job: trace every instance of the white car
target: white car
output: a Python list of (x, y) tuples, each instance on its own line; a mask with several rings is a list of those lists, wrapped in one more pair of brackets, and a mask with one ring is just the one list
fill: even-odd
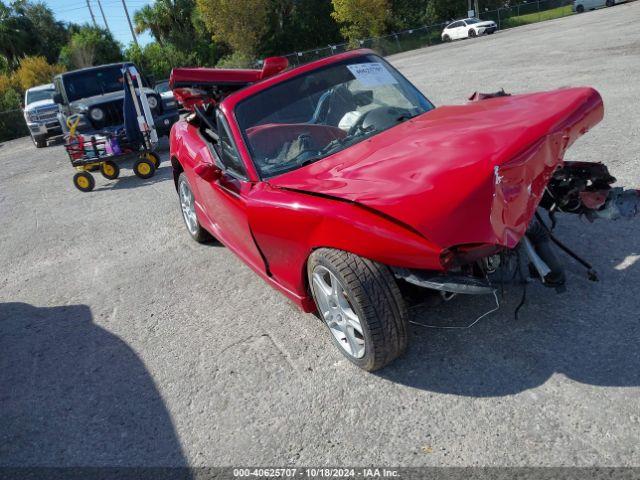
[(493, 34), (497, 29), (497, 24), (493, 21), (482, 21), (476, 18), (466, 18), (466, 19), (455, 21), (445, 27), (442, 33), (442, 41), (448, 41), (479, 36), (485, 34)]
[(627, 0), (574, 0), (573, 5), (573, 12), (581, 13), (587, 10), (593, 10), (597, 8), (606, 7), (610, 7), (622, 3)]
[(57, 117), (58, 111), (58, 105), (53, 102), (52, 97), (55, 92), (54, 84), (46, 84), (27, 89), (25, 94), (23, 114), (32, 139), (37, 148), (47, 147), (47, 140), (51, 137), (61, 135), (62, 131), (60, 124)]

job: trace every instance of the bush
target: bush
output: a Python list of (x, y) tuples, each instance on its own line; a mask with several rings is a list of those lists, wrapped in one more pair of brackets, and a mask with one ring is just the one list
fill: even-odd
[(248, 55), (236, 52), (230, 55), (224, 57), (220, 59), (218, 63), (216, 64), (216, 68), (253, 68), (257, 65), (255, 59)]
[(49, 64), (43, 56), (35, 56), (31, 57), (25, 57), (20, 60), (19, 66), (14, 75), (15, 81), (23, 91), (35, 86), (50, 83), (51, 83), (54, 76), (59, 73), (65, 71), (64, 67), (56, 64), (54, 65)]

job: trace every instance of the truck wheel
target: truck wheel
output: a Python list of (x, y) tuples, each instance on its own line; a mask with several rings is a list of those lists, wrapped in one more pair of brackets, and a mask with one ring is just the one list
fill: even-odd
[(46, 137), (32, 137), (32, 140), (36, 148), (42, 148), (47, 147), (47, 141)]
[(307, 272), (312, 294), (320, 316), (329, 328), (333, 341), (344, 355), (354, 364), (367, 371), (375, 371), (385, 366), (405, 352), (408, 341), (408, 313), (403, 299), (393, 276), (386, 266), (344, 251), (323, 248), (313, 252), (308, 261)]
[(74, 186), (78, 189), (83, 192), (89, 192), (93, 190), (95, 186), (95, 181), (93, 177), (90, 173), (86, 172), (79, 172), (74, 175), (73, 180)]
[(200, 225), (196, 215), (194, 196), (185, 174), (181, 173), (178, 180), (178, 193), (184, 222), (191, 237), (198, 243), (205, 243), (212, 240), (212, 236), (203, 228)]

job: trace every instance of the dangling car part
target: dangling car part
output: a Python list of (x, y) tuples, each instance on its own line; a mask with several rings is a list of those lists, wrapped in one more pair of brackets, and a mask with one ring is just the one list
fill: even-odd
[[(557, 212), (568, 212), (595, 218), (633, 217), (638, 211), (637, 191), (612, 188), (614, 180), (603, 167), (562, 161), (566, 150), (604, 117), (601, 95), (592, 88), (571, 88), (521, 95), (477, 94), (465, 105), (436, 107), (385, 60), (368, 50), (355, 50), (286, 70), (286, 59), (266, 59), (261, 70), (174, 69), (170, 81), (176, 97), (193, 112), (173, 127), (171, 135), (171, 160), (182, 213), (189, 234), (197, 241), (207, 241), (212, 236), (227, 246), (267, 282), (309, 313), (315, 310), (328, 327), (330, 339), (351, 362), (369, 371), (381, 368), (402, 354), (408, 342), (408, 290), (435, 291), (448, 300), (459, 294), (491, 294), (516, 273), (532, 277), (561, 292), (567, 283), (557, 246), (580, 258), (552, 234)], [(538, 212), (546, 208), (552, 220), (549, 226)], [(523, 262), (531, 265), (526, 273), (518, 266)]]

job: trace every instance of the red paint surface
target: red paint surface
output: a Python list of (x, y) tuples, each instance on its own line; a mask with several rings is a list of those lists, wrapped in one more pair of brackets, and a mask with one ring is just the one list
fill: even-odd
[[(211, 152), (195, 127), (180, 121), (171, 129), (171, 157), (180, 162), (195, 192), (199, 222), (273, 286), (307, 310), (314, 308), (306, 286), (306, 260), (314, 248), (329, 247), (345, 250), (388, 265), (435, 270), (442, 269), (439, 256), (445, 248), (468, 243), (491, 244), (514, 247), (525, 232), (552, 172), (561, 164), (564, 153), (573, 142), (603, 118), (603, 105), (599, 94), (591, 88), (577, 88), (491, 99), (459, 106), (440, 107), (313, 164), (263, 182), (259, 180), (232, 111), (239, 101), (273, 84), (336, 61), (360, 55), (362, 51), (338, 55), (262, 80), (231, 95), (219, 105), (226, 116), (248, 171), (248, 182), (225, 176), (216, 182), (206, 182), (192, 171), (199, 162), (214, 162)], [(269, 145), (267, 125), (252, 132), (265, 135), (264, 144)]]

